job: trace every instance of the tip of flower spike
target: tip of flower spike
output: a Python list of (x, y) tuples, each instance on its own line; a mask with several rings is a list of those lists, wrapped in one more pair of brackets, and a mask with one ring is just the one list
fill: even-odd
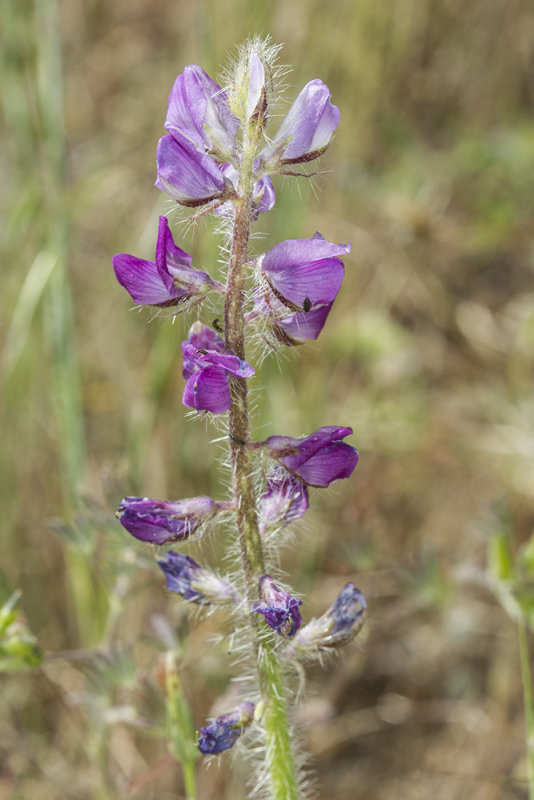
[(232, 66), (226, 75), (229, 96), (228, 100), (230, 109), (243, 123), (257, 126), (260, 134), (265, 124), (269, 105), (274, 100), (280, 75), (284, 70), (277, 66), (277, 58), (282, 45), (273, 45), (269, 37), (253, 36), (238, 48), (237, 55)]

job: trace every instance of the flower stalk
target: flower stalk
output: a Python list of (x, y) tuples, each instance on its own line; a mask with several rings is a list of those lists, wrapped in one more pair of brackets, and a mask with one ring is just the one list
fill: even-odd
[[(230, 247), (226, 286), (193, 265), (195, 259), (175, 244), (166, 217), (160, 218), (155, 261), (147, 261), (122, 253), (113, 259), (116, 277), (137, 305), (155, 306), (174, 314), (201, 305), (209, 293), (224, 297), (224, 330), (212, 323), (224, 338), (197, 318), (182, 345), (184, 388), (182, 404), (201, 413), (226, 414), (232, 486), (232, 500), (223, 501), (201, 496), (176, 501), (127, 496), (120, 505), (118, 516), (123, 527), (135, 538), (159, 547), (186, 542), (215, 528), (220, 513), (232, 514), (232, 534), (240, 552), (242, 581), (236, 585), (182, 552), (170, 551), (157, 559), (169, 590), (200, 608), (221, 605), (237, 618), (237, 627), (255, 664), (255, 685), (239, 704), (200, 729), (197, 746), (203, 755), (216, 757), (248, 737), (248, 729), (262, 727), (266, 770), (269, 800), (299, 800), (301, 794), (290, 721), (290, 691), (284, 670), (288, 659), (309, 658), (348, 641), (360, 628), (366, 601), (354, 584), (348, 583), (327, 613), (304, 627), (299, 607), (304, 603), (278, 582), (271, 544), (286, 526), (304, 515), (309, 505), (308, 487), (325, 487), (352, 474), (359, 455), (345, 440), (353, 428), (330, 425), (305, 436), (272, 435), (262, 442), (251, 441), (247, 379), (254, 374), (254, 366), (246, 361), (246, 340), (257, 328), (263, 340), (267, 330), (274, 350), (319, 337), (345, 274), (342, 259), (351, 246), (330, 243), (318, 232), (312, 238), (287, 240), (258, 256), (249, 254), (250, 224), (273, 207), (276, 200), (270, 174), (287, 174), (287, 164), (303, 164), (318, 157), (327, 148), (339, 121), (339, 110), (330, 103), (330, 90), (319, 80), (311, 81), (300, 93), (274, 138), (265, 134), (273, 92), (276, 49), (257, 39), (246, 44), (225, 90), (196, 65), (187, 66), (172, 88), (165, 126), (168, 132), (157, 145), (158, 187), (186, 208), (200, 208), (196, 215), (210, 212), (228, 221)], [(262, 489), (254, 472), (259, 452), (272, 462)]]
[[(246, 445), (250, 437), (247, 379), (230, 376), (232, 403), (229, 412), (229, 438), (236, 526), (247, 597), (250, 605), (258, 599), (258, 578), (265, 573), (263, 549), (259, 531), (256, 495), (249, 452)], [(260, 642), (256, 616), (251, 613), (250, 618), (260, 690), (265, 706), (263, 720), (265, 731), (268, 765), (274, 800), (297, 800), (298, 793), (283, 683), (279, 661), (274, 651)], [(244, 312), (245, 266), (248, 260), (248, 246), (252, 205), (253, 177), (253, 156), (246, 156), (246, 140), (239, 182), (242, 192), (236, 203), (225, 308), (225, 335), (227, 348), (240, 358), (245, 360), (245, 316)]]

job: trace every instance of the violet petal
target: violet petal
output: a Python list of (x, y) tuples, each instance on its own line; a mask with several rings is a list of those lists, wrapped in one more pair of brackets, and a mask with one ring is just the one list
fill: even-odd
[(215, 149), (228, 154), (232, 152), (235, 138), (239, 125), (237, 118), (229, 111), (227, 94), (200, 66), (190, 65), (185, 67), (184, 72), (178, 76), (170, 93), (167, 115), (164, 126), (170, 133), (185, 136), (200, 150)]
[(231, 398), (228, 383), (228, 372), (221, 367), (213, 366), (208, 366), (203, 369), (196, 370), (188, 380), (185, 386), (182, 401), (185, 406), (201, 411), (209, 411), (216, 414), (223, 413), (231, 407)]
[(155, 185), (181, 204), (192, 207), (204, 204), (222, 195), (226, 189), (226, 183), (219, 167), (210, 157), (198, 151), (192, 143), (184, 137), (176, 133), (160, 138), (157, 149), (157, 161), (158, 173)]
[(118, 281), (128, 292), (136, 305), (146, 305), (165, 306), (175, 304), (188, 295), (186, 291), (173, 285), (168, 287), (162, 279), (160, 272), (154, 262), (147, 261), (128, 254), (118, 254), (113, 257), (112, 261), (115, 274)]
[(326, 426), (319, 429), (307, 437), (297, 438), (282, 436), (273, 436), (268, 438), (265, 443), (270, 455), (281, 463), (288, 469), (308, 484), (314, 486), (325, 487), (336, 480), (349, 477), (352, 473), (358, 461), (358, 454), (355, 449), (341, 440), (352, 433), (352, 428)]

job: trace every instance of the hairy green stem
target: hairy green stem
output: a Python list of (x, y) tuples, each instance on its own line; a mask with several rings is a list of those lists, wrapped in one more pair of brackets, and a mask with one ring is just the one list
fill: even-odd
[[(262, 544), (258, 527), (255, 489), (249, 453), (245, 445), (250, 439), (247, 380), (232, 377), (230, 383), (232, 402), (229, 414), (229, 433), (236, 526), (248, 601), (251, 603), (258, 598), (258, 579), (266, 571)], [(251, 618), (251, 627), (256, 655), (259, 688), (265, 705), (263, 720), (265, 730), (267, 757), (273, 800), (297, 800), (298, 793), (281, 669), (276, 654), (271, 648), (260, 643), (256, 620)], [(253, 186), (253, 155), (247, 156), (247, 142), (245, 142), (239, 183), (240, 191), (237, 199), (225, 307), (225, 332), (227, 348), (240, 358), (245, 359), (245, 323), (244, 319), (245, 267), (248, 257), (248, 246)]]

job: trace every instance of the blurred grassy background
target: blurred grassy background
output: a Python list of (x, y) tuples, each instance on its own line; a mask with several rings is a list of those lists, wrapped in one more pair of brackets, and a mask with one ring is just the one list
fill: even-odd
[[(534, 517), (534, 291), (534, 9), (530, 0), (337, 0), (327, 3), (311, 0), (2, 0), (3, 147), (0, 155), (3, 281), (1, 296), (3, 444), (0, 454), (0, 500), (3, 526), (0, 601), (20, 587), (25, 618), (47, 655), (42, 669), (0, 678), (0, 798), (181, 798), (182, 774), (165, 753), (156, 637), (167, 614), (185, 642), (182, 678), (199, 727), (228, 680), (232, 665), (206, 637), (222, 621), (214, 618), (189, 628), (182, 607), (169, 599), (147, 553), (130, 542), (112, 516), (124, 493), (177, 498), (221, 490), (222, 478), (206, 426), (183, 417), (179, 346), (187, 323), (130, 311), (129, 299), (114, 280), (110, 257), (121, 250), (152, 258), (158, 217), (171, 203), (154, 188), (156, 148), (173, 79), (187, 63), (199, 63), (215, 78), (237, 42), (261, 32), (284, 44), (280, 61), (292, 65), (290, 98), (311, 78), (322, 77), (341, 110), (341, 125), (314, 185), (277, 182), (277, 208), (259, 222), (267, 244), (320, 231), (331, 241), (353, 241), (344, 286), (320, 341), (259, 369), (257, 433), (306, 433), (323, 424), (353, 425), (361, 459), (353, 480), (313, 496), (313, 509), (283, 561), (309, 615), (320, 613), (346, 581), (355, 580), (370, 600), (368, 636), (325, 670), (312, 669), (302, 714), (304, 746), (313, 754), (320, 796), (338, 800), (368, 798), (418, 800), (509, 800), (527, 797), (519, 662), (514, 627), (495, 599), (486, 564), (489, 537), (503, 531), (517, 548), (531, 534)], [(245, 797), (243, 774), (232, 777), (226, 759), (220, 769), (199, 770), (201, 800)], [(209, 220), (179, 241), (198, 264), (213, 270), (218, 253)]]

